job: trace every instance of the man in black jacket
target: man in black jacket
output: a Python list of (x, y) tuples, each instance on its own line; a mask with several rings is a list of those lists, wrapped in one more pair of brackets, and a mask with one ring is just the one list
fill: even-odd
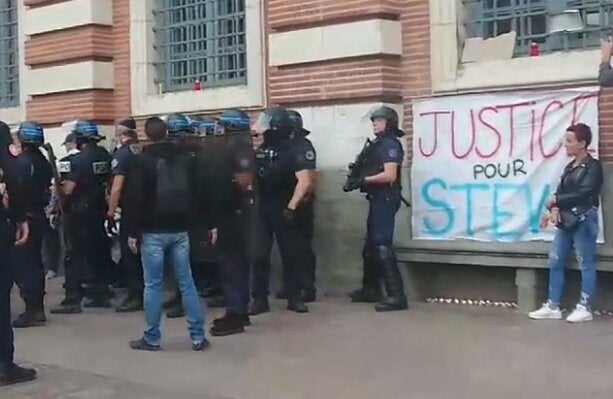
[(141, 339), (130, 342), (131, 349), (155, 351), (160, 349), (161, 341), (160, 323), (162, 307), (162, 285), (166, 253), (170, 256), (180, 290), (188, 324), (193, 350), (200, 351), (207, 348), (209, 344), (205, 337), (204, 328), (204, 317), (190, 267), (190, 250), (188, 232), (192, 219), (199, 216), (197, 211), (203, 202), (196, 192), (198, 185), (196, 181), (195, 158), (192, 153), (181, 151), (180, 147), (167, 140), (167, 128), (165, 122), (156, 117), (146, 120), (145, 132), (151, 143), (145, 147), (140, 155), (132, 184), (127, 188), (130, 193), (127, 197), (131, 203), (127, 205), (135, 221), (129, 225), (129, 246), (135, 253), (139, 242), (145, 278), (144, 304), (147, 327)]

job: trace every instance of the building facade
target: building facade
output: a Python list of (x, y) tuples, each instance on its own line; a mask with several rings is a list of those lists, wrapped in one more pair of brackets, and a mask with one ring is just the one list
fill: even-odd
[[(368, 112), (377, 105), (390, 104), (404, 116), (403, 125), (408, 134), (406, 158), (411, 159), (412, 101), (436, 96), (595, 84), (599, 59), (600, 28), (564, 39), (547, 36), (547, 19), (552, 2), (545, 0), (518, 2), (507, 0), (45, 0), (3, 0), (0, 5), (0, 119), (13, 123), (29, 118), (45, 125), (51, 142), (59, 143), (63, 138), (61, 123), (78, 118), (93, 119), (109, 133), (116, 118), (132, 115), (139, 119), (172, 112), (213, 114), (231, 106), (255, 111), (270, 105), (281, 105), (300, 110), (318, 151), (318, 163), (322, 173), (318, 213), (319, 243), (330, 285), (359, 275), (360, 243), (364, 220), (355, 217), (355, 212), (364, 212), (365, 202), (356, 196), (343, 196), (339, 189), (346, 167), (369, 134)], [(407, 262), (487, 264), (492, 259), (488, 256), (459, 258), (471, 246), (438, 242), (436, 255), (426, 243), (415, 243), (410, 239), (409, 210), (402, 210), (399, 220), (398, 245), (410, 249), (403, 257)], [(517, 32), (512, 58), (465, 62), (462, 50), (468, 39), (494, 37), (513, 30)], [(605, 162), (613, 161), (613, 94), (605, 89), (599, 97), (600, 155)], [(613, 3), (602, 0), (565, 0), (565, 6), (580, 9), (589, 27), (612, 24)], [(516, 252), (516, 248), (490, 244), (491, 252)], [(539, 43), (540, 57), (528, 57), (532, 42)], [(538, 262), (543, 263), (546, 246), (535, 245)], [(344, 266), (334, 267), (340, 258)]]

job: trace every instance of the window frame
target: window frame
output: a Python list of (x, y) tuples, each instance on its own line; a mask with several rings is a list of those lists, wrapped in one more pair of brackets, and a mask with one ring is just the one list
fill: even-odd
[[(18, 0), (0, 0), (0, 109), (18, 108), (21, 102), (20, 87), (21, 72), (20, 69), (21, 60), (20, 41), (19, 4)], [(11, 36), (5, 38), (4, 34), (9, 32)], [(12, 91), (8, 89), (12, 87)], [(11, 13), (14, 18), (11, 18)]]
[(204, 88), (238, 85), (247, 83), (245, 15), (245, 0), (228, 0), (221, 2), (214, 0), (200, 0), (199, 2), (178, 4), (177, 0), (155, 0), (156, 6), (153, 11), (155, 19), (155, 45), (158, 55), (156, 84), (160, 86), (160, 91), (164, 93), (191, 90), (194, 82), (198, 80)]

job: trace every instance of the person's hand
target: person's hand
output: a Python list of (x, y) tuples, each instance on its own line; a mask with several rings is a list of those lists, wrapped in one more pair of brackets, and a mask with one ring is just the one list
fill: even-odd
[(15, 242), (15, 246), (20, 246), (24, 245), (27, 241), (29, 236), (29, 226), (27, 222), (17, 223), (16, 229)]
[(552, 209), (556, 204), (557, 200), (555, 195), (553, 195), (549, 197), (546, 203), (546, 208), (548, 209)]
[(282, 215), (283, 219), (286, 224), (290, 224), (290, 225), (294, 223), (296, 218), (296, 213), (295, 209), (290, 209), (289, 207), (285, 209), (284, 208)]
[(218, 229), (216, 228), (212, 228), (214, 229), (209, 230), (209, 243), (212, 245), (216, 245), (218, 238)]
[(138, 253), (138, 241), (136, 238), (132, 237), (128, 237), (128, 246), (129, 248), (134, 254)]
[(610, 35), (607, 39), (601, 39), (601, 58), (602, 62), (610, 62), (613, 51), (613, 39)]
[(556, 225), (560, 224), (561, 221), (561, 217), (560, 213), (559, 208), (552, 208), (549, 215), (549, 220), (551, 224), (555, 226)]
[(106, 215), (106, 219), (110, 221), (115, 221), (115, 212), (112, 210), (107, 210)]

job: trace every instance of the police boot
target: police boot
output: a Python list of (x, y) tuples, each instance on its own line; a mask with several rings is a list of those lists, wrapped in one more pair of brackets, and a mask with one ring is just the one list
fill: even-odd
[(214, 320), (214, 324), (210, 331), (211, 335), (216, 336), (227, 336), (244, 332), (245, 331), (241, 315), (235, 312), (228, 311), (223, 317), (218, 319)]
[(303, 303), (301, 299), (297, 299), (299, 300), (288, 300), (287, 309), (294, 312), (299, 313), (308, 313), (308, 309), (306, 305)]
[(57, 307), (51, 308), (50, 313), (53, 314), (77, 314), (82, 313), (81, 300), (79, 299), (75, 299), (65, 298)]
[(265, 313), (270, 312), (270, 305), (269, 307), (268, 299), (264, 297), (265, 298), (254, 298), (249, 311), (249, 315), (254, 316)]
[(284, 300), (287, 299), (287, 293), (284, 287), (281, 288), (281, 289), (276, 292), (275, 298), (280, 300)]
[(379, 274), (377, 270), (377, 266), (375, 261), (372, 257), (372, 254), (365, 248), (362, 253), (363, 257), (363, 270), (362, 287), (351, 292), (349, 295), (352, 303), (376, 303), (381, 300), (381, 291), (379, 281)]
[(315, 302), (316, 300), (316, 292), (314, 289), (310, 289), (306, 290), (302, 290), (301, 296), (302, 302), (306, 304), (307, 303)]
[(185, 311), (183, 306), (180, 302), (179, 304), (176, 304), (172, 307), (167, 310), (166, 315), (167, 318), (171, 319), (184, 317), (185, 315)]
[(208, 298), (207, 302), (207, 306), (210, 308), (222, 308), (226, 306), (226, 304), (224, 296), (216, 296)]
[(143, 303), (142, 299), (138, 297), (133, 295), (129, 295), (122, 303), (121, 305), (116, 308), (116, 313), (126, 313), (142, 311), (143, 309)]
[(43, 311), (39, 310), (39, 306), (38, 301), (31, 298), (24, 298), (25, 306), (26, 307), (25, 312), (19, 315), (16, 320), (14, 320), (12, 324), (13, 328), (26, 328), (45, 325), (46, 319)]
[(110, 299), (108, 295), (102, 295), (94, 295), (85, 299), (83, 303), (83, 308), (111, 308), (112, 306)]
[(402, 277), (398, 268), (396, 258), (390, 247), (384, 246), (378, 247), (380, 263), (382, 267), (383, 280), (387, 295), (387, 297), (375, 305), (375, 310), (378, 312), (383, 312), (400, 310), (404, 310), (408, 308), (407, 300), (404, 291)]
[(36, 370), (27, 368), (20, 367), (13, 363), (4, 366), (0, 366), (0, 386), (6, 386), (25, 382), (35, 380), (37, 376)]

